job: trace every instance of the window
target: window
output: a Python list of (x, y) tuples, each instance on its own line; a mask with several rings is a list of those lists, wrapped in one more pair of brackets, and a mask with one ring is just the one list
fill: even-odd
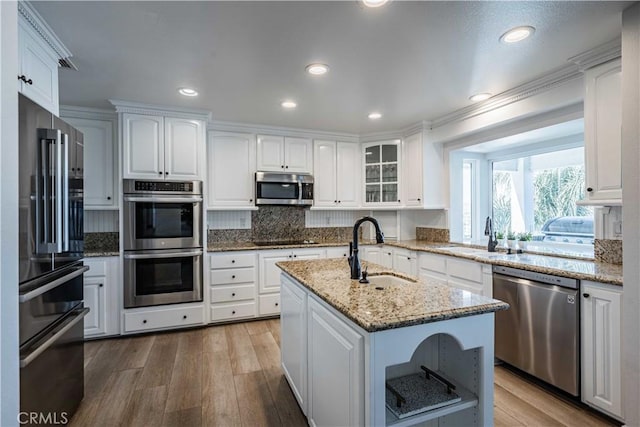
[(474, 203), (474, 170), (472, 161), (465, 160), (463, 161), (462, 174), (462, 236), (464, 241), (470, 241), (473, 237), (473, 223), (474, 211), (473, 207)]
[(511, 158), (492, 162), (492, 180), (493, 194), (492, 203), (494, 230), (506, 233), (510, 231), (517, 233), (528, 232), (533, 235), (533, 240), (558, 243), (593, 244), (593, 211), (591, 207), (577, 205), (576, 202), (584, 198), (585, 169), (584, 164), (584, 147), (578, 147), (522, 157)]

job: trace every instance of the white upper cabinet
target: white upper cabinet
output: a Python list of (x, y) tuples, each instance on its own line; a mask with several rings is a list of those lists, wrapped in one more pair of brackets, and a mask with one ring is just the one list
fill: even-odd
[(360, 148), (358, 144), (332, 141), (314, 140), (314, 207), (359, 207), (359, 195), (361, 186), (359, 170)]
[(245, 208), (254, 206), (256, 159), (256, 138), (254, 134), (249, 134), (218, 132), (210, 132), (207, 151), (208, 206), (212, 208)]
[(262, 171), (267, 171), (297, 173), (312, 173), (312, 143), (311, 139), (276, 136), (259, 135), (257, 143), (257, 170)]
[(404, 138), (402, 145), (403, 161), (403, 194), (405, 206), (423, 206), (423, 179), (422, 156), (422, 135), (419, 133), (414, 135)]
[(391, 140), (393, 141), (374, 142), (362, 144), (363, 155), (364, 196), (363, 205), (368, 206), (379, 206), (400, 205), (402, 202), (400, 196), (400, 173), (401, 167), (400, 154), (400, 140)]
[(200, 175), (199, 161), (202, 157), (203, 135), (204, 126), (202, 121), (126, 113), (122, 115), (123, 147), (123, 178), (157, 179), (161, 178), (173, 180), (188, 179), (198, 179)]
[(114, 121), (68, 117), (63, 117), (64, 120), (83, 133), (84, 141), (83, 157), (84, 161), (84, 209), (116, 209), (118, 205), (117, 188), (114, 158), (116, 158), (113, 134)]
[(19, 64), (18, 77), (18, 90), (31, 99), (54, 114), (59, 116), (58, 91), (58, 68), (59, 64), (57, 55), (35, 31), (31, 26), (20, 18), (18, 33)]
[(441, 209), (445, 207), (443, 194), (443, 167), (444, 163), (442, 145), (428, 143), (423, 140), (423, 133), (419, 132), (403, 139), (402, 146), (402, 198), (404, 206), (431, 209)]
[(584, 110), (585, 132), (586, 203), (596, 205), (618, 205), (622, 203), (621, 133), (622, 104), (621, 99), (621, 62), (619, 59), (585, 70), (585, 93)]

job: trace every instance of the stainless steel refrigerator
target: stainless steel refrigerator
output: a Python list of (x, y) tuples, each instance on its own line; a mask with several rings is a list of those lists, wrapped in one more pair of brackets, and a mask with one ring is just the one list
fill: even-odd
[(69, 420), (77, 408), (84, 395), (84, 380), (83, 319), (89, 309), (83, 307), (83, 272), (89, 269), (83, 265), (83, 136), (80, 132), (34, 102), (19, 94), (19, 216), (19, 327), (20, 349), (20, 410), (30, 415), (22, 415), (23, 421), (29, 419), (36, 422)]

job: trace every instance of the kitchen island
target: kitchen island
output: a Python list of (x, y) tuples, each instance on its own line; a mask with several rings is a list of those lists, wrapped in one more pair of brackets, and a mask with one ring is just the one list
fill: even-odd
[[(367, 268), (372, 284), (362, 284), (350, 278), (349, 266), (344, 259), (313, 260), (281, 262), (277, 264), (283, 271), (281, 285), (281, 342), (282, 368), (296, 398), (310, 425), (350, 425), (401, 426), (418, 424), (438, 419), (441, 425), (493, 425), (494, 311), (508, 309), (508, 304), (462, 290), (434, 283), (426, 283), (375, 264), (363, 263), (363, 270)], [(439, 375), (455, 386), (452, 395), (459, 397), (447, 403), (440, 403), (441, 398), (424, 399), (417, 407), (428, 406), (429, 410), (407, 411), (416, 396), (399, 393), (398, 383), (419, 373), (430, 385)], [(437, 375), (425, 374), (423, 367)], [(446, 392), (448, 387), (439, 385)]]

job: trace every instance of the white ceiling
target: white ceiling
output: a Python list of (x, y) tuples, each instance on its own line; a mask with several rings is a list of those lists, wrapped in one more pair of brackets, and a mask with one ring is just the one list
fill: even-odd
[[(200, 108), (212, 111), (214, 119), (250, 123), (354, 133), (365, 133), (398, 129), (421, 121), (436, 118), (469, 105), (468, 96), (481, 91), (497, 94), (567, 64), (567, 58), (614, 39), (621, 33), (621, 12), (630, 2), (406, 2), (397, 0), (378, 9), (369, 9), (354, 1), (312, 2), (92, 2), (36, 2), (32, 3), (72, 53), (78, 71), (60, 70), (60, 98), (61, 104), (108, 108), (110, 98), (173, 106)], [(498, 43), (499, 36), (514, 26), (527, 24), (537, 28), (534, 36), (515, 46)], [(304, 66), (314, 61), (330, 64), (330, 73), (321, 78), (305, 75)], [(195, 87), (201, 95), (188, 99), (177, 94), (178, 86)], [(286, 112), (278, 104), (287, 97), (296, 100), (299, 108)], [(385, 116), (374, 123), (366, 116), (375, 109)]]

